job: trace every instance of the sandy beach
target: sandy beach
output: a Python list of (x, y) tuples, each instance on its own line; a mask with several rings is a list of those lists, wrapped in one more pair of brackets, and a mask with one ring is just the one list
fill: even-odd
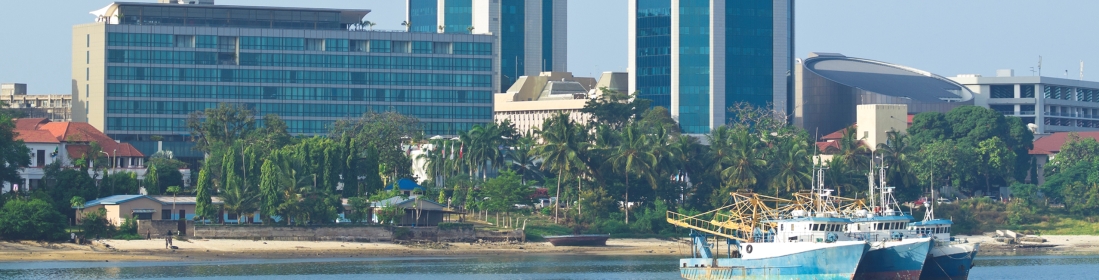
[[(970, 242), (981, 242), (979, 255), (1007, 255), (1020, 253), (1049, 254), (1099, 254), (1099, 236), (1071, 235), (1043, 235), (1038, 237), (1044, 238), (1047, 241), (1043, 243), (1034, 243), (1026, 242), (1019, 244), (1006, 244), (995, 241), (992, 237), (982, 235), (978, 236), (954, 236), (958, 240), (967, 240)], [(1040, 247), (1033, 246), (1039, 244), (1043, 245)]]
[(102, 240), (90, 245), (78, 245), (70, 243), (0, 242), (0, 262), (39, 261), (135, 261), (208, 260), (255, 258), (308, 258), (423, 256), (473, 256), (542, 254), (638, 255), (672, 255), (677, 256), (689, 254), (690, 248), (685, 239), (680, 241), (652, 239), (610, 239), (605, 247), (555, 247), (546, 242), (510, 243), (416, 243), (405, 244), (340, 242), (332, 241), (269, 241), (231, 240), (212, 239), (202, 240), (173, 241), (178, 250), (164, 249), (164, 240)]

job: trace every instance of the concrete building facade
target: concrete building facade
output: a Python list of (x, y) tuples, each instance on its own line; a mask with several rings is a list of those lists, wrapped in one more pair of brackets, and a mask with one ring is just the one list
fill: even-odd
[(691, 134), (704, 134), (727, 122), (727, 109), (737, 103), (745, 102), (758, 107), (773, 107), (776, 111), (788, 112), (792, 80), (794, 33), (794, 0), (748, 0), (734, 1), (712, 0), (630, 0), (628, 7), (628, 52), (629, 92), (637, 92), (641, 98), (653, 100), (653, 106), (665, 106), (679, 122), (683, 132)]
[(603, 88), (621, 92), (626, 90), (628, 75), (622, 72), (604, 72), (598, 80), (586, 77), (575, 77), (569, 72), (544, 72), (537, 76), (523, 76), (506, 92), (495, 95), (494, 113), (496, 122), (507, 120), (514, 124), (520, 134), (529, 135), (535, 130), (541, 128), (544, 121), (559, 113), (568, 113), (572, 122), (587, 123), (590, 119), (590, 115), (581, 112), (587, 101), (600, 95)]
[(360, 117), (363, 113), (393, 111), (419, 118), (427, 134), (452, 135), (475, 125), (492, 121), (492, 96), (497, 72), (494, 37), (489, 35), (368, 30), (359, 23), (370, 10), (265, 7), (198, 4), (114, 3), (94, 12), (96, 22), (73, 27), (72, 74), (74, 89), (73, 120), (92, 124), (115, 139), (131, 143), (144, 153), (151, 154), (159, 149), (155, 136), (163, 138), (162, 149), (173, 150), (178, 158), (198, 158), (202, 156), (193, 150), (185, 124), (189, 113), (215, 107), (220, 103), (237, 104), (253, 110), (258, 118), (268, 114), (277, 114), (285, 120), (291, 133), (297, 135), (326, 134), (334, 121)]
[(406, 0), (408, 11), (405, 23), (410, 32), (430, 33), (489, 34), (496, 37), (493, 53), (498, 55), (494, 63), (499, 70), (496, 88), (502, 92), (522, 76), (532, 76), (542, 72), (560, 72), (567, 71), (567, 1), (559, 0)]
[(995, 110), (1007, 116), (1015, 116), (1021, 118), (1025, 124), (1032, 124), (1032, 130), (1038, 134), (1048, 134), (1058, 132), (1087, 131), (1099, 131), (1099, 82), (1037, 76), (1014, 76), (1013, 70), (999, 70), (996, 77), (983, 77), (979, 75), (960, 75), (949, 79), (964, 85), (974, 92), (974, 104)]
[(72, 94), (27, 94), (27, 85), (16, 83), (5, 83), (0, 85), (0, 98), (9, 108), (17, 110), (22, 113), (22, 118), (45, 118), (55, 121), (66, 122), (71, 120)]

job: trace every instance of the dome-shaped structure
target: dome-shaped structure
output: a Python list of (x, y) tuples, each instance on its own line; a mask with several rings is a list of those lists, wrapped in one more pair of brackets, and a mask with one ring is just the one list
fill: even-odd
[(796, 68), (794, 123), (813, 133), (817, 131), (827, 133), (849, 126), (855, 122), (857, 105), (868, 104), (907, 104), (909, 115), (924, 112), (945, 112), (962, 105), (972, 105), (973, 94), (968, 88), (949, 79), (919, 69), (867, 59), (848, 57), (841, 54), (813, 53)]

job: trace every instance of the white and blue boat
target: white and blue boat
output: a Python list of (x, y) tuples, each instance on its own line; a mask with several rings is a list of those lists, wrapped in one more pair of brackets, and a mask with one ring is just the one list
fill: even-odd
[[(675, 225), (692, 229), (692, 257), (679, 260), (681, 276), (686, 279), (852, 279), (869, 246), (867, 242), (848, 239), (844, 231), (850, 220), (833, 213), (811, 213), (805, 210), (771, 210), (766, 208), (759, 195), (749, 197), (734, 193), (738, 205), (747, 207), (724, 208), (690, 217), (669, 211), (668, 221)], [(773, 202), (793, 202), (771, 197)], [(723, 209), (730, 210), (730, 214), (721, 214)], [(749, 208), (756, 210), (751, 212), (741, 211)], [(714, 217), (709, 219), (700, 218), (710, 215)]]
[(912, 216), (902, 212), (892, 193), (894, 188), (886, 185), (884, 164), (880, 166), (877, 186), (874, 171), (868, 175), (870, 190), (866, 207), (848, 213), (853, 223), (848, 228), (848, 233), (853, 239), (869, 241), (871, 246), (859, 267), (853, 279), (868, 280), (919, 280), (931, 246), (931, 238), (926, 236), (916, 236), (908, 233), (907, 225), (914, 220)]
[[(911, 234), (923, 237), (931, 237), (932, 245), (925, 264), (921, 273), (920, 279), (934, 280), (943, 279), (967, 279), (970, 270), (973, 266), (973, 261), (979, 249), (979, 243), (969, 243), (967, 240), (963, 241), (955, 240), (950, 233), (952, 221), (944, 219), (935, 219), (933, 203), (924, 202), (927, 210), (923, 221), (908, 223), (908, 229)], [(932, 192), (932, 198), (934, 198), (934, 192)]]

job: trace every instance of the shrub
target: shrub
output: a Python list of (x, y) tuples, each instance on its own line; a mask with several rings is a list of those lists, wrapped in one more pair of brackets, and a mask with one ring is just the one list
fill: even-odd
[(472, 230), (474, 229), (474, 225), (470, 223), (439, 223), (438, 226), (438, 230), (449, 230), (453, 229), (464, 230)]
[(84, 218), (81, 219), (81, 224), (82, 234), (86, 237), (109, 237), (113, 235), (115, 231), (114, 227), (106, 217), (106, 209), (100, 208), (96, 211), (90, 211), (85, 213)]
[(393, 239), (396, 240), (406, 240), (412, 237), (412, 234), (410, 229), (402, 227), (394, 227), (393, 230)]
[(6, 202), (0, 210), (0, 238), (11, 240), (61, 240), (69, 238), (65, 231), (66, 219), (45, 200), (35, 199), (29, 201), (16, 199)]

